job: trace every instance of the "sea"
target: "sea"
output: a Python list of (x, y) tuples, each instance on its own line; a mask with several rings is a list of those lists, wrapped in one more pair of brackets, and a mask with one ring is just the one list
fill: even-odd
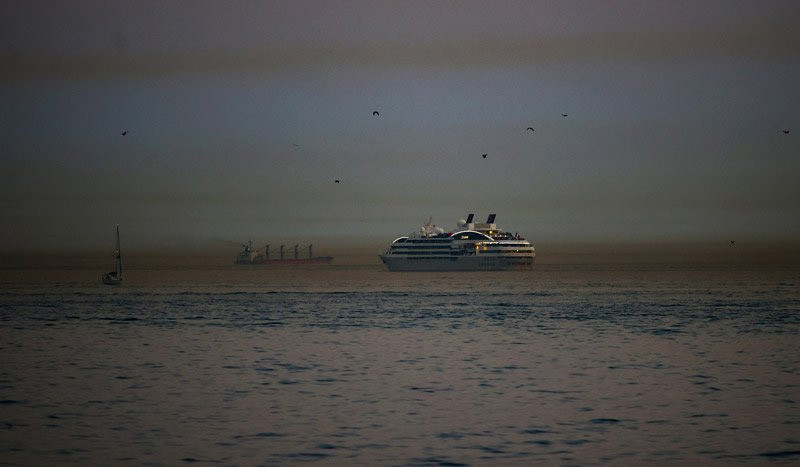
[(434, 273), (388, 272), (379, 264), (334, 265), (314, 268), (195, 267), (126, 269), (123, 286), (101, 286), (99, 269), (9, 269), (0, 271), (0, 465), (366, 465), (433, 466), (500, 465), (665, 465), (800, 464), (800, 263), (699, 264), (544, 264), (529, 271)]

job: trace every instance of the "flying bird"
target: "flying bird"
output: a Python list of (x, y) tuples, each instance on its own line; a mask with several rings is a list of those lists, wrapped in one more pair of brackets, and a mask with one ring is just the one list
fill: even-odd
[(535, 131), (534, 128), (530, 127), (529, 127), (525, 130)]
[(790, 130), (783, 130), (781, 131), (785, 134), (789, 134), (790, 132)]
[(335, 183), (338, 183), (336, 184), (340, 183), (340, 180), (339, 179), (335, 179)]
[(730, 245), (733, 246), (735, 245), (735, 240), (730, 240)]
[(569, 115), (567, 114), (563, 114), (562, 112), (561, 116), (563, 117), (567, 117)]
[(112, 43), (118, 52), (122, 53), (127, 52), (129, 48), (126, 38), (121, 34), (117, 32), (112, 39)]
[(489, 154), (482, 154), (482, 158), (485, 158), (483, 159), (487, 158), (487, 155)]
[(128, 134), (128, 130), (125, 130), (120, 134), (124, 136)]
[(378, 116), (380, 115), (378, 111), (376, 110), (377, 111), (373, 111), (372, 115), (374, 116)]
[(301, 145), (294, 143), (291, 144), (295, 147), (299, 147)]

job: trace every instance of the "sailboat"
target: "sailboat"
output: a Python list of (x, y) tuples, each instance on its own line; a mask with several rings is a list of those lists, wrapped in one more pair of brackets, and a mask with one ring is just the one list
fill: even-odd
[(116, 237), (115, 266), (115, 270), (102, 275), (102, 280), (103, 284), (110, 285), (117, 285), (121, 284), (122, 280), (122, 268), (120, 248), (119, 225), (116, 225)]

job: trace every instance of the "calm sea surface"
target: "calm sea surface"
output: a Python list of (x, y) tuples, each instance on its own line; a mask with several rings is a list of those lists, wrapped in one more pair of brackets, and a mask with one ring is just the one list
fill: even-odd
[(123, 287), (100, 286), (99, 271), (0, 271), (0, 463), (11, 465), (83, 464), (176, 465), (183, 463), (237, 465), (351, 464), (414, 465), (770, 464), (800, 464), (800, 265), (600, 265), (542, 266), (531, 272), (453, 273), (389, 273), (376, 266), (311, 269), (132, 270), (126, 273)]

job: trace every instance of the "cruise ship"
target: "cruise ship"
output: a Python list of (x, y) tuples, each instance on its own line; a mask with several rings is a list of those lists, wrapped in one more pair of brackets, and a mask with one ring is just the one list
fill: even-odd
[(390, 271), (471, 271), (533, 269), (535, 250), (532, 244), (517, 234), (512, 235), (497, 227), (495, 223), (496, 214), (490, 214), (485, 223), (474, 223), (474, 214), (469, 214), (466, 220), (458, 221), (456, 232), (446, 232), (441, 228), (431, 224), (431, 218), (417, 233), (395, 239), (387, 250), (378, 255)]

